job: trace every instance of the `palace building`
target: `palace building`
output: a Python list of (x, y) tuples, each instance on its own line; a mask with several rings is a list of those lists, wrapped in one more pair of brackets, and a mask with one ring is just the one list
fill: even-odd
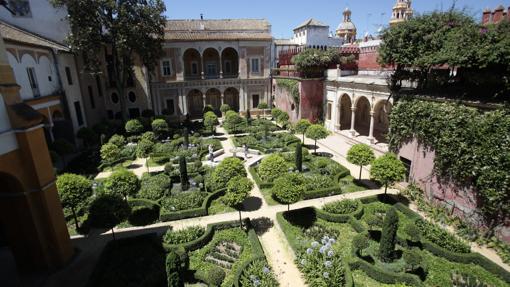
[(205, 106), (210, 104), (218, 113), (221, 104), (227, 104), (234, 110), (244, 112), (248, 109), (252, 110), (257, 108), (258, 104), (263, 102), (270, 103), (270, 69), (272, 36), (270, 23), (266, 20), (242, 19), (208, 20), (198, 19), (196, 20), (168, 20), (165, 31), (164, 55), (160, 60), (159, 65), (150, 84), (150, 90), (152, 106), (156, 114), (164, 114), (176, 120), (181, 119), (187, 115), (195, 118), (200, 117)]

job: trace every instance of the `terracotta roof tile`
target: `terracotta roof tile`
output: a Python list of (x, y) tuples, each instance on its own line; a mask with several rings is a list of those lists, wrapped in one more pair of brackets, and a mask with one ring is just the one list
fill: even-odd
[(45, 38), (41, 36), (18, 27), (12, 25), (2, 21), (0, 21), (0, 33), (5, 40), (44, 47), (65, 51), (69, 51), (69, 48), (59, 43)]
[(267, 41), (272, 40), (271, 31), (271, 26), (267, 20), (247, 19), (226, 19), (222, 20), (168, 20), (165, 29), (165, 39), (173, 41), (188, 41), (211, 40), (260, 40)]

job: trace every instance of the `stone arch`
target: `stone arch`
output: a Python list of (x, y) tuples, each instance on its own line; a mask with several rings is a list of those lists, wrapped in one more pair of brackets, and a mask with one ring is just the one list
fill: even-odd
[(202, 114), (204, 105), (203, 100), (203, 94), (200, 90), (194, 89), (190, 91), (189, 92), (187, 98), (188, 110), (190, 115), (193, 116), (198, 116)]
[(235, 78), (238, 76), (239, 66), (239, 55), (236, 49), (235, 49), (231, 47), (228, 47), (222, 50), (222, 65), (223, 77), (226, 78)]
[(38, 64), (35, 68), (39, 83), (41, 95), (48, 95), (52, 93), (57, 87), (57, 78), (53, 64), (53, 61), (46, 55), (40, 55)]
[(211, 105), (217, 114), (219, 112), (221, 104), (221, 93), (218, 89), (214, 88), (210, 88), (212, 89), (207, 90), (206, 95), (206, 105)]
[(219, 78), (220, 56), (218, 51), (214, 48), (208, 48), (203, 51), (203, 52), (204, 74), (205, 78)]
[(239, 99), (239, 90), (233, 87), (228, 87), (224, 92), (224, 103), (230, 106), (231, 109), (237, 112), (239, 112), (239, 106), (240, 108)]
[(347, 94), (343, 94), (340, 98), (338, 107), (339, 115), (338, 123), (340, 126), (340, 130), (348, 130), (351, 128), (352, 112), (352, 103), (350, 98)]
[(367, 136), (369, 135), (370, 123), (370, 116), (371, 106), (369, 101), (366, 97), (362, 96), (355, 100), (356, 113), (355, 111), (355, 129), (360, 135)]
[(185, 51), (183, 55), (184, 71), (184, 75), (185, 79), (199, 79), (202, 72), (201, 56), (197, 49), (190, 48)]
[(389, 115), (392, 109), (392, 105), (389, 101), (385, 100), (379, 100), (374, 106), (374, 128), (373, 135), (378, 142), (386, 143), (387, 139), (386, 137), (389, 131)]

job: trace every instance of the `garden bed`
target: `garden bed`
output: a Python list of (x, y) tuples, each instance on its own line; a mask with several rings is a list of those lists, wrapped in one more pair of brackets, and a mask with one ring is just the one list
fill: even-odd
[[(324, 157), (312, 155), (307, 155), (303, 157), (303, 172), (301, 172), (306, 178), (306, 182), (305, 190), (302, 196), (303, 200), (311, 199), (365, 190), (366, 188), (355, 181), (351, 175), (349, 170), (335, 161), (331, 159)], [(249, 168), (249, 171), (264, 197), (266, 201), (269, 205), (274, 205), (279, 204), (278, 200), (274, 197), (272, 192), (273, 182), (269, 180), (263, 181), (259, 172), (260, 161)], [(294, 173), (296, 168), (294, 158), (294, 152), (281, 154), (287, 168), (279, 171), (285, 173)]]
[(286, 132), (281, 133), (271, 133), (266, 136), (262, 133), (256, 133), (248, 135), (241, 136), (237, 136), (232, 138), (233, 142), (236, 147), (242, 147), (246, 144), (248, 148), (257, 150), (263, 153), (285, 152), (293, 150), (294, 144), (300, 141), (296, 136)]
[[(500, 267), (479, 254), (470, 252), (468, 245), (437, 226), (427, 223), (420, 223), (419, 230), (424, 232), (419, 242), (413, 241), (405, 230), (407, 224), (418, 224), (416, 221), (423, 222), (419, 215), (415, 213), (399, 202), (400, 198), (389, 196), (368, 198), (361, 200), (362, 209), (353, 207), (347, 213), (341, 212), (337, 214), (320, 209), (310, 208), (295, 210), (278, 214), (277, 219), (290, 244), (300, 259), (305, 252), (311, 247), (312, 242), (317, 240), (325, 234), (335, 238), (338, 244), (333, 244), (331, 250), (341, 255), (342, 259), (351, 269), (355, 286), (402, 286), (397, 283), (405, 283), (410, 286), (452, 286), (452, 281), (455, 276), (468, 274), (473, 278), (490, 286), (507, 286), (510, 281), (510, 274)], [(397, 243), (394, 260), (389, 263), (380, 261), (378, 252), (381, 220), (389, 209), (394, 207), (397, 211), (398, 219)], [(410, 268), (405, 258), (398, 255), (413, 250), (421, 260), (419, 268)], [(365, 234), (369, 238), (367, 247), (361, 249), (355, 248), (353, 243), (359, 234)], [(308, 280), (315, 275), (302, 266), (298, 259), (298, 264)], [(345, 208), (344, 205), (326, 207), (330, 211)], [(315, 249), (310, 252), (315, 254)]]

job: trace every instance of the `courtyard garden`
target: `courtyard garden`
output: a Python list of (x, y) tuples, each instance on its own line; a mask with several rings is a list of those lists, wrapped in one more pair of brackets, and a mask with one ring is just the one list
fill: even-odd
[[(277, 215), (277, 219), (297, 257), (296, 262), (310, 286), (401, 286), (405, 284), (409, 286), (508, 286), (510, 279), (510, 273), (479, 254), (471, 251), (467, 243), (438, 226), (423, 219), (407, 207), (405, 198), (384, 195), (353, 201), (343, 201), (326, 204), (322, 209), (308, 208), (284, 212)], [(342, 285), (333, 285), (332, 277), (339, 281)], [(341, 280), (331, 275), (341, 273)]]

